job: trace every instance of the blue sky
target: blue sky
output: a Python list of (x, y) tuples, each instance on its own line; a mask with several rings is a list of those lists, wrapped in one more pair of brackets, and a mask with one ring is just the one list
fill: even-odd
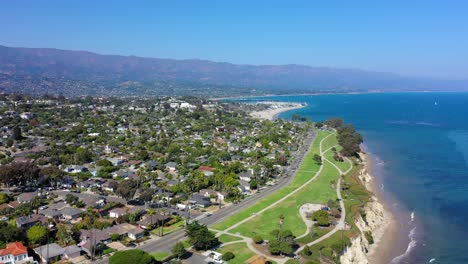
[(456, 79), (468, 79), (468, 1), (348, 1), (205, 1), (201, 0), (135, 1), (87, 1), (83, 0), (53, 1), (36, 0), (32, 1), (3, 1), (0, 5), (0, 45), (30, 47), (48, 47), (92, 51), (105, 54), (115, 54), (182, 59), (195, 58), (244, 64), (302, 64), (314, 66), (353, 68), (400, 73), (406, 75)]

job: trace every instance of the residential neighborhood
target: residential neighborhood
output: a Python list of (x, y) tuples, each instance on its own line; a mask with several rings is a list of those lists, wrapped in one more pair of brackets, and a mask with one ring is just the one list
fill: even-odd
[(260, 120), (249, 117), (240, 104), (191, 98), (94, 98), (88, 97), (68, 99), (63, 97), (14, 95), (0, 94), (0, 249), (0, 263), (48, 263), (64, 260), (74, 263), (88, 263), (117, 251), (128, 249), (181, 229), (187, 224), (237, 203), (261, 190), (274, 185), (280, 179), (308, 129), (306, 124), (280, 120)]

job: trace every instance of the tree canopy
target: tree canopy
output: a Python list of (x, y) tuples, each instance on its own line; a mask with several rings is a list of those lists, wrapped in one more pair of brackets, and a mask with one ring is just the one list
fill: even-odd
[(46, 237), (47, 233), (47, 229), (43, 226), (38, 224), (33, 226), (27, 230), (27, 237), (30, 244), (34, 244), (42, 242)]
[(132, 250), (119, 251), (117, 252), (109, 258), (109, 264), (127, 264), (131, 263), (146, 264), (156, 264), (160, 263), (152, 256), (148, 253), (144, 251), (135, 249), (130, 249)]
[(193, 245), (194, 248), (198, 250), (207, 250), (219, 244), (219, 240), (214, 236), (214, 234), (209, 231), (206, 225), (201, 225), (196, 221), (186, 226), (186, 233), (189, 238), (189, 242)]

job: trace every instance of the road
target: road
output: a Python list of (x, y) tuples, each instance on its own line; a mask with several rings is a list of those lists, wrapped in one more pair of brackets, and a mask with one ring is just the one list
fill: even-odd
[[(211, 216), (202, 218), (198, 220), (201, 223), (209, 226), (221, 221), (233, 214), (244, 208), (246, 208), (254, 204), (263, 198), (271, 194), (288, 185), (291, 181), (306, 154), (309, 150), (316, 136), (315, 131), (309, 131), (299, 149), (295, 153), (295, 155), (291, 161), (289, 166), (285, 171), (284, 176), (279, 178), (276, 184), (244, 199), (240, 202), (223, 208), (215, 213)], [(136, 247), (147, 252), (154, 252), (158, 251), (163, 252), (170, 252), (175, 243), (181, 240), (185, 237), (185, 232), (181, 230), (162, 237), (164, 238), (157, 237), (149, 239), (143, 244)], [(95, 263), (99, 264), (108, 262), (107, 258), (95, 260)]]

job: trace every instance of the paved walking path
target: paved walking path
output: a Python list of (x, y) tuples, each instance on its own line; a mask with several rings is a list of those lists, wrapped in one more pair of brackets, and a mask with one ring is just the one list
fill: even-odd
[[(268, 206), (257, 212), (237, 223), (222, 231), (220, 230), (210, 229), (213, 231), (217, 232), (217, 236), (224, 234), (230, 235), (242, 238), (242, 240), (225, 243), (225, 245), (242, 242), (246, 242), (247, 247), (254, 253), (265, 257), (279, 263), (285, 263), (289, 258), (284, 258), (276, 257), (263, 253), (253, 246), (254, 242), (251, 238), (237, 234), (230, 233), (229, 231), (247, 222), (257, 216), (281, 203), (304, 188), (318, 177), (322, 171), (324, 166), (323, 161), (319, 169), (311, 179), (287, 195)], [(340, 178), (338, 180), (336, 188), (337, 196), (340, 202), (340, 206), (342, 215), (338, 223), (333, 230), (321, 237), (307, 244), (305, 244), (310, 246), (319, 243), (328, 238), (338, 231), (345, 229), (345, 223), (346, 211), (341, 194), (341, 176), (351, 171), (353, 167), (352, 163), (348, 158), (347, 160), (351, 165), (349, 169), (344, 172), (332, 162), (325, 157), (325, 153), (334, 147), (331, 147), (324, 151), (322, 144), (326, 139), (334, 134), (333, 132), (322, 139), (319, 144), (319, 151), (324, 162), (327, 162), (334, 166), (340, 174)], [(302, 251), (305, 245), (297, 249), (295, 253)]]
[[(344, 230), (346, 225), (345, 221), (346, 215), (346, 210), (341, 194), (341, 183), (342, 179), (341, 176), (350, 172), (353, 168), (352, 162), (346, 157), (346, 161), (350, 163), (350, 168), (345, 171), (343, 171), (331, 161), (326, 158), (324, 154), (336, 146), (331, 147), (324, 151), (322, 147), (323, 142), (330, 136), (334, 135), (333, 132), (322, 139), (319, 144), (319, 151), (323, 161), (315, 175), (305, 183), (287, 195), (268, 206), (248, 217), (224, 230), (220, 230), (210, 229), (213, 231), (217, 232), (217, 237), (223, 234), (230, 235), (241, 238), (242, 240), (223, 243), (226, 245), (243, 242), (245, 242), (249, 249), (256, 254), (263, 256), (280, 264), (284, 263), (289, 259), (284, 257), (277, 257), (268, 255), (254, 247), (254, 243), (252, 238), (236, 234), (230, 233), (229, 231), (245, 223), (282, 202), (301, 190), (317, 178), (322, 171), (324, 166), (323, 162), (328, 162), (340, 173), (340, 177), (337, 182), (336, 188), (337, 196), (338, 197), (341, 210), (341, 218), (335, 228), (321, 237), (307, 244), (302, 246), (295, 251), (296, 254), (303, 250), (306, 245), (311, 246), (321, 242), (327, 239), (340, 230)], [(305, 236), (310, 231), (309, 225), (307, 225), (307, 221), (305, 221), (307, 226), (307, 233), (299, 237)]]
[[(342, 180), (341, 176), (340, 176), (339, 180), (338, 180), (336, 188), (337, 196), (339, 200), (341, 211), (341, 217), (338, 223), (333, 230), (332, 230), (321, 237), (307, 244), (302, 246), (296, 250), (296, 254), (303, 250), (306, 245), (311, 246), (321, 242), (327, 239), (340, 230), (344, 230), (346, 225), (345, 221), (346, 215), (346, 211), (344, 203), (341, 194), (341, 180)], [(344, 175), (348, 173), (353, 169), (353, 165), (351, 161), (348, 159), (347, 160), (350, 164), (350, 168), (344, 172), (337, 166), (332, 162), (325, 158), (325, 156), (322, 156), (323, 159), (331, 164), (337, 169), (340, 174), (341, 175)]]

